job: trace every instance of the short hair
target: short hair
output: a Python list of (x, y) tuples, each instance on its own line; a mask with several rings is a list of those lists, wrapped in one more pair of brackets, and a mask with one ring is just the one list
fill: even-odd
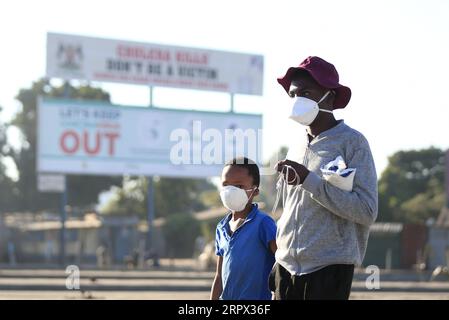
[(225, 166), (235, 166), (243, 168), (247, 168), (249, 176), (251, 176), (253, 180), (253, 184), (259, 187), (260, 183), (260, 174), (258, 166), (254, 161), (245, 157), (237, 157), (225, 163)]

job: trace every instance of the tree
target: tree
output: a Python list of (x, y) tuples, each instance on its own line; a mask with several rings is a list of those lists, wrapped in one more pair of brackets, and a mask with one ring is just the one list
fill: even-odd
[[(191, 213), (203, 210), (207, 207), (203, 200), (203, 194), (214, 191), (218, 192), (215, 186), (205, 179), (160, 178), (154, 180), (154, 196), (156, 217), (166, 217), (174, 214), (183, 213)], [(107, 214), (120, 214), (122, 215), (132, 213), (145, 218), (147, 214), (147, 195), (148, 181), (146, 177), (141, 177), (137, 178), (126, 178), (122, 188), (116, 187), (112, 190), (114, 194), (107, 204), (102, 208), (101, 212)]]
[[(15, 186), (13, 181), (6, 173), (6, 167), (4, 163), (4, 159), (8, 157), (10, 152), (10, 148), (7, 144), (7, 136), (6, 134), (7, 130), (7, 126), (0, 122), (0, 212), (5, 211), (14, 210), (14, 204), (17, 203), (16, 199), (18, 191)], [(0, 115), (3, 109), (0, 106)]]
[(176, 213), (192, 213), (206, 209), (206, 207), (201, 200), (203, 192), (210, 190), (218, 191), (214, 185), (205, 179), (190, 179), (168, 178), (162, 178), (155, 183), (155, 200), (156, 206), (161, 215), (167, 216)]
[(115, 186), (111, 188), (112, 196), (104, 206), (100, 208), (100, 212), (105, 214), (124, 215), (131, 214), (140, 216), (142, 219), (145, 215), (147, 210), (145, 206), (146, 194), (146, 183), (144, 179), (128, 179), (124, 178), (123, 187), (119, 187)]
[(168, 217), (166, 222), (163, 227), (163, 230), (167, 244), (169, 255), (171, 257), (189, 258), (193, 256), (195, 245), (195, 240), (201, 233), (201, 229), (200, 224), (192, 215), (183, 213), (181, 214), (174, 214)]
[(443, 151), (432, 147), (424, 150), (400, 151), (389, 157), (389, 162), (379, 181), (379, 221), (393, 221), (423, 223), (429, 218), (436, 218), (444, 204), (444, 173), (445, 155)]
[[(56, 210), (59, 208), (59, 195), (55, 194), (45, 194), (38, 192), (36, 182), (37, 178), (36, 167), (36, 155), (37, 125), (36, 117), (37, 103), (38, 96), (51, 97), (62, 97), (74, 99), (111, 101), (108, 93), (99, 88), (94, 88), (88, 85), (77, 87), (72, 86), (67, 83), (60, 86), (53, 86), (47, 81), (43, 79), (33, 83), (31, 89), (21, 89), (16, 98), (22, 104), (22, 108), (15, 116), (9, 125), (17, 127), (20, 131), (22, 135), (21, 147), (19, 151), (12, 151), (11, 156), (19, 172), (19, 179), (17, 182), (17, 187), (20, 192), (17, 205), (17, 209), (21, 211)], [(80, 175), (78, 176), (68, 176), (69, 204), (78, 207), (92, 207), (98, 200), (98, 195), (101, 191), (106, 190), (112, 185), (119, 185), (121, 182), (121, 177), (109, 177), (87, 176)]]

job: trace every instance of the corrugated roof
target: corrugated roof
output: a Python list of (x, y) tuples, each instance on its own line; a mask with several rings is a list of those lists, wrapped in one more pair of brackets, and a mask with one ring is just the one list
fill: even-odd
[(387, 233), (398, 233), (402, 232), (403, 226), (403, 224), (401, 223), (392, 223), (386, 222), (388, 223), (377, 223), (373, 224), (370, 228), (370, 232)]
[[(36, 231), (53, 230), (57, 230), (61, 229), (61, 221), (45, 221), (43, 222), (36, 222), (30, 223), (23, 225), (20, 229), (24, 231)], [(65, 222), (65, 229), (90, 229), (97, 228), (101, 227), (102, 223), (100, 220), (70, 220)]]

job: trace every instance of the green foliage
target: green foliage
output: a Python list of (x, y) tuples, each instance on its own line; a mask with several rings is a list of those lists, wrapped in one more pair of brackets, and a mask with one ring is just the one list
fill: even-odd
[(184, 214), (174, 214), (168, 217), (163, 227), (163, 230), (165, 237), (169, 254), (171, 257), (188, 258), (192, 257), (195, 249), (195, 240), (200, 234), (200, 224), (192, 215), (183, 213)]
[[(180, 213), (191, 213), (201, 211), (209, 207), (209, 204), (203, 202), (204, 197), (203, 194), (213, 192), (217, 193), (216, 187), (205, 179), (189, 179), (167, 178), (155, 179), (153, 184), (154, 188), (155, 213), (156, 217), (166, 217), (173, 214)], [(114, 188), (114, 197), (101, 209), (102, 213), (109, 214), (136, 214), (143, 218), (147, 215), (147, 177), (142, 177), (138, 178), (126, 178), (123, 188)]]
[[(6, 173), (6, 167), (4, 163), (4, 159), (9, 156), (10, 149), (7, 144), (7, 137), (6, 135), (7, 127), (4, 123), (0, 122), (0, 212), (5, 211), (14, 210), (14, 206), (17, 201), (17, 197), (18, 191), (15, 186), (14, 182)], [(2, 109), (0, 106), (0, 116)]]
[(200, 196), (200, 200), (204, 205), (207, 208), (221, 207), (222, 203), (220, 198), (218, 189), (214, 188), (214, 189), (207, 190), (202, 192)]
[(224, 215), (223, 216), (223, 217), (214, 218), (209, 220), (202, 221), (201, 224), (201, 235), (205, 238), (206, 242), (210, 242), (215, 240), (215, 238), (216, 228), (219, 222), (223, 219)]
[(379, 221), (393, 221), (423, 223), (429, 218), (436, 218), (444, 204), (445, 199), (444, 194), (444, 171), (445, 155), (443, 151), (439, 149), (431, 147), (431, 148), (421, 150), (403, 151), (398, 152), (389, 157), (389, 164), (381, 176), (379, 183)]
[[(203, 210), (206, 208), (200, 200), (200, 194), (204, 189), (206, 180), (196, 179), (163, 178), (162, 178), (155, 183), (155, 203), (159, 216), (167, 216), (176, 213), (191, 213)], [(215, 187), (207, 182), (208, 189), (214, 188)]]
[(101, 213), (119, 215), (125, 215), (130, 214), (137, 215), (143, 218), (146, 216), (146, 192), (147, 184), (144, 178), (138, 179), (125, 179), (122, 188), (117, 187), (113, 187), (111, 191), (114, 193), (112, 197), (101, 210)]

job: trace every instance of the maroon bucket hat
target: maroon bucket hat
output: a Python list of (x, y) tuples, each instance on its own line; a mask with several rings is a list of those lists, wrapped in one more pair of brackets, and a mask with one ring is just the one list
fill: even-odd
[(288, 93), (291, 82), (291, 79), (297, 70), (304, 70), (308, 72), (318, 84), (325, 88), (334, 90), (336, 93), (334, 104), (334, 109), (344, 108), (349, 103), (351, 96), (351, 92), (350, 88), (339, 84), (339, 76), (337, 71), (334, 66), (323, 59), (315, 56), (309, 56), (297, 67), (290, 67), (282, 78), (277, 79), (278, 83), (282, 85), (286, 92)]

